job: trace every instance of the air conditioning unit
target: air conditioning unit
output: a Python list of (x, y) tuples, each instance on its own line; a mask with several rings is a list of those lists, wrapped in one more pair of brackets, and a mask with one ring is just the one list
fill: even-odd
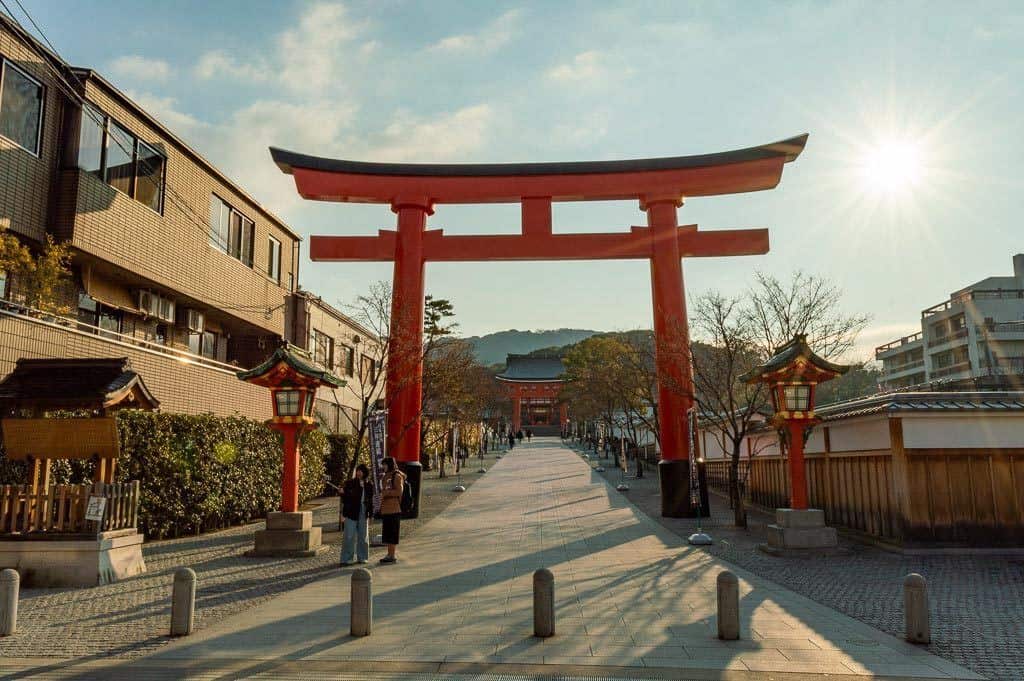
[(198, 310), (187, 308), (182, 309), (179, 321), (179, 325), (193, 332), (204, 332), (204, 314)]
[(138, 308), (144, 315), (154, 317), (160, 320), (173, 323), (175, 318), (175, 306), (173, 301), (147, 290), (140, 290), (138, 293)]

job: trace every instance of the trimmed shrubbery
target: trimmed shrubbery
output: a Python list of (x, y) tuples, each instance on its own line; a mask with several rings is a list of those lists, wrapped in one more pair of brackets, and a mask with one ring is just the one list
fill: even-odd
[[(242, 417), (199, 416), (124, 410), (117, 413), (121, 452), (116, 473), (118, 481), (140, 480), (140, 530), (151, 538), (164, 538), (198, 533), (254, 520), (277, 508), (280, 500), (281, 436), (262, 423)], [(301, 446), (300, 501), (322, 494), (328, 448), (328, 438), (318, 430), (303, 435)], [(52, 468), (53, 482), (81, 482), (91, 479), (92, 462), (55, 462)], [(2, 458), (0, 462), (0, 484), (16, 484), (25, 482), (25, 466)]]

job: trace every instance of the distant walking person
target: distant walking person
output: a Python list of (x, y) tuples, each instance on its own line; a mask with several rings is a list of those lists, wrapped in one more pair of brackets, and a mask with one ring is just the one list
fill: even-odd
[(514, 448), (516, 439), (515, 440), (515, 435), (513, 431), (509, 429), (508, 436), (508, 442), (510, 451)]
[(527, 429), (526, 432), (526, 437), (528, 442), (532, 441), (532, 437), (533, 433), (532, 434), (532, 429)]
[(384, 457), (383, 462), (385, 469), (381, 498), (382, 540), (387, 549), (387, 555), (379, 561), (383, 564), (393, 564), (397, 562), (396, 552), (400, 536), (400, 526), (402, 510), (401, 505), (406, 476), (398, 470), (394, 457)]
[(516, 433), (516, 437), (517, 441), (521, 444), (524, 438), (524, 433), (522, 429), (519, 429)]
[(354, 476), (345, 483), (342, 492), (342, 514), (344, 518), (343, 541), (340, 566), (344, 567), (352, 564), (355, 558), (359, 564), (367, 563), (369, 551), (368, 530), (368, 519), (372, 514), (374, 490), (369, 469), (365, 464), (359, 464), (356, 468)]

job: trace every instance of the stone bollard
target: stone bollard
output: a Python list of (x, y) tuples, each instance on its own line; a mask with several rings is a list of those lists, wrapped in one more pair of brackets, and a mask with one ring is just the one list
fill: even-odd
[(717, 616), (718, 638), (722, 640), (737, 640), (740, 636), (739, 607), (739, 597), (738, 578), (729, 571), (722, 571), (717, 578)]
[(370, 635), (372, 631), (372, 574), (366, 569), (360, 568), (353, 571), (351, 578), (351, 606), (350, 618), (351, 626), (350, 631), (352, 636), (361, 637)]
[(925, 644), (930, 643), (930, 630), (929, 609), (927, 593), (927, 584), (925, 578), (917, 573), (909, 573), (904, 580), (905, 635), (907, 642)]
[(555, 632), (554, 587), (554, 577), (551, 571), (545, 568), (534, 571), (533, 579), (534, 636), (544, 638), (553, 636)]
[(5, 569), (0, 572), (0, 637), (13, 635), (16, 631), (20, 583), (20, 577), (17, 571), (12, 569)]
[(197, 574), (190, 568), (179, 568), (174, 574), (172, 593), (170, 636), (186, 636), (193, 633)]

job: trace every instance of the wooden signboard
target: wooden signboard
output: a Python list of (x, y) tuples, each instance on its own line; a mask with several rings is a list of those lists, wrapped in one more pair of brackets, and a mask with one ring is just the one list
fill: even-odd
[(115, 417), (97, 417), (93, 418), (8, 418), (2, 420), (3, 439), (7, 457), (11, 460), (25, 460), (28, 456), (38, 460), (49, 459), (87, 459), (97, 456), (101, 458), (117, 458), (120, 449)]

